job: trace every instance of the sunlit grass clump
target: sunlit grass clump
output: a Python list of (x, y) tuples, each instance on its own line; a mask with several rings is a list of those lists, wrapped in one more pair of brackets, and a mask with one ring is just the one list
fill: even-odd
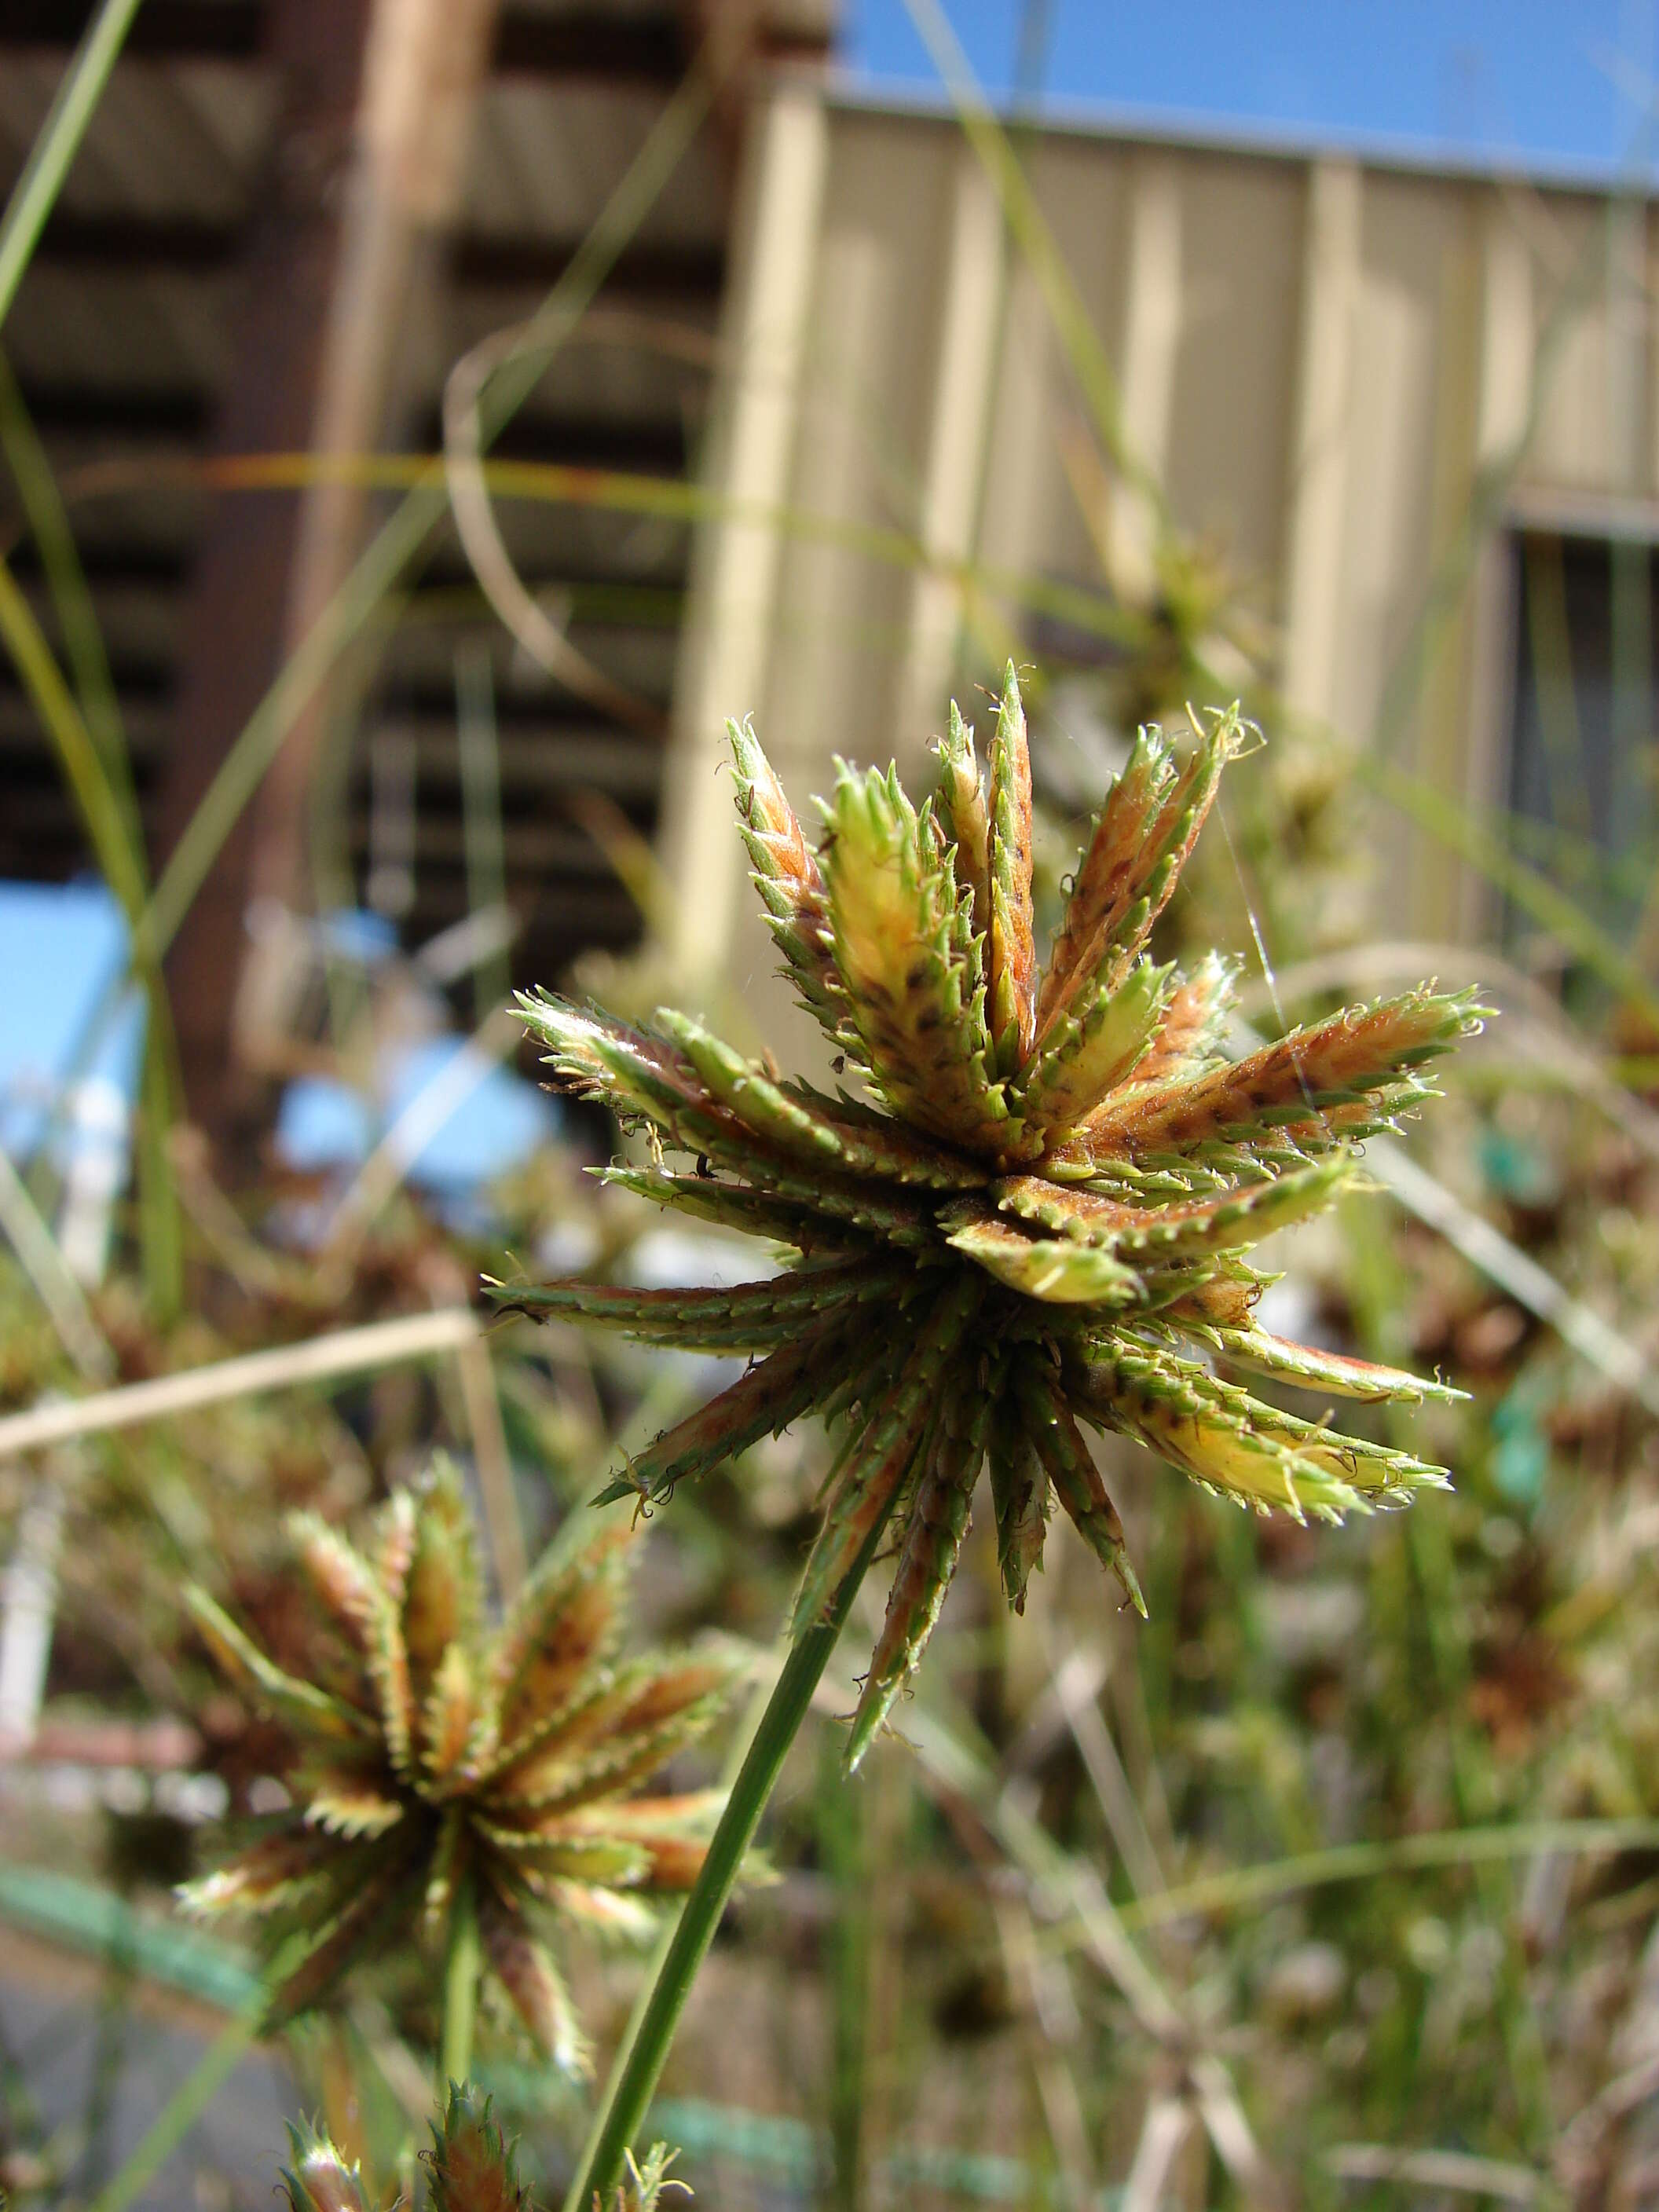
[(1235, 1060), (1226, 1047), (1234, 968), (1213, 952), (1187, 970), (1152, 958), (1148, 941), (1248, 727), (1236, 710), (1212, 714), (1184, 760), (1158, 731), (1143, 731), (1096, 820), (1043, 971), (1034, 940), (1030, 778), (1024, 712), (1011, 665), (984, 769), (954, 708), (934, 791), (916, 808), (892, 771), (841, 768), (814, 851), (750, 729), (730, 724), (741, 831), (788, 974), (865, 1097), (784, 1079), (672, 1011), (638, 1028), (546, 994), (523, 1000), (525, 1018), (560, 1079), (696, 1164), (612, 1169), (611, 1178), (648, 1197), (792, 1249), (785, 1273), (738, 1290), (643, 1291), (574, 1282), (501, 1293), (525, 1310), (605, 1322), (646, 1341), (750, 1358), (738, 1382), (645, 1450), (609, 1494), (652, 1499), (809, 1412), (844, 1418), (844, 1435), (796, 1612), (797, 1630), (815, 1620), (890, 1522), (901, 1528), (890, 1598), (848, 1747), (856, 1763), (927, 1643), (958, 1557), (981, 1467), (988, 1463), (1004, 1585), (1020, 1607), (1056, 1501), (1144, 1611), (1120, 1521), (1082, 1432), (1090, 1426), (1131, 1436), (1200, 1482), (1250, 1507), (1334, 1519), (1445, 1479), (1419, 1458), (1282, 1412), (1220, 1376), (1216, 1361), (1337, 1395), (1420, 1400), (1439, 1386), (1275, 1339), (1253, 1319), (1264, 1279), (1243, 1255), (1261, 1237), (1322, 1211), (1353, 1178), (1359, 1145), (1428, 1095), (1421, 1066), (1477, 1025), (1470, 1000), (1423, 989), (1324, 1020)]

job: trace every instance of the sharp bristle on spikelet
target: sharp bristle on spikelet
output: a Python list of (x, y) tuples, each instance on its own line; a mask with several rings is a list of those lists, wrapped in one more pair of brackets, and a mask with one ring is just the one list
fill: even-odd
[(917, 816), (893, 775), (842, 768), (830, 817), (832, 832), (825, 859), (836, 957), (872, 1077), (886, 1103), (902, 1119), (969, 1149), (1000, 1152), (1018, 1146), (1020, 1133), (990, 1067), (979, 951), (935, 824)]

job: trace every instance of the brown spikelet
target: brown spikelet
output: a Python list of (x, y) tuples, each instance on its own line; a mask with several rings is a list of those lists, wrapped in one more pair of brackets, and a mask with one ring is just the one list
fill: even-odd
[(431, 2212), (534, 2212), (531, 2193), (519, 2184), (513, 2152), (493, 2116), (491, 2100), (468, 2086), (451, 2082), (442, 2119), (432, 2123), (432, 2146), (420, 2154), (429, 2175)]
[(536, 1941), (524, 1911), (496, 1882), (490, 1883), (478, 1902), (479, 1934), (487, 1964), (532, 2041), (563, 2072), (583, 2075), (592, 2070), (586, 2046), (563, 1981), (545, 1947)]
[(975, 754), (973, 731), (965, 724), (955, 702), (951, 702), (947, 736), (939, 742), (939, 820), (946, 842), (954, 848), (953, 873), (975, 933), (982, 934), (988, 927), (990, 816)]
[(848, 996), (834, 957), (827, 893), (816, 854), (808, 845), (795, 812), (749, 724), (728, 721), (740, 830), (753, 864), (754, 879), (791, 977), (805, 1002), (835, 1042), (849, 1042)]
[(1478, 1024), (1468, 999), (1448, 1000), (1419, 990), (1370, 1008), (1346, 1010), (1310, 1029), (1293, 1032), (1241, 1060), (1223, 1066), (1193, 1081), (1143, 1092), (1091, 1117), (1087, 1133), (1097, 1154), (1120, 1149), (1143, 1155), (1179, 1152), (1211, 1143), (1237, 1143), (1265, 1131), (1307, 1119), (1316, 1125), (1322, 1111), (1353, 1102), (1396, 1073), (1446, 1049)]
[(1174, 763), (1158, 732), (1140, 730), (1127, 763), (1106, 799), (1079, 870), (1051, 953), (1038, 1005), (1038, 1032), (1044, 1036), (1098, 963), (1098, 947), (1108, 941), (1128, 909), (1148, 861), (1153, 828), (1161, 803), (1176, 778)]
[(1237, 964), (1210, 952), (1190, 976), (1182, 976), (1172, 992), (1158, 1034), (1150, 1048), (1133, 1071), (1132, 1080), (1138, 1088), (1200, 1075), (1224, 1056), (1225, 1026), (1231, 1005)]

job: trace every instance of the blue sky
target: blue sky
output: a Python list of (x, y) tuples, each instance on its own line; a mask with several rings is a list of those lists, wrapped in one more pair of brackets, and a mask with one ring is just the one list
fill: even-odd
[[(1095, 106), (1212, 126), (1233, 123), (1317, 142), (1401, 141), (1443, 157), (1520, 160), (1538, 167), (1623, 167), (1654, 98), (1656, 0), (942, 0), (983, 84), (1005, 95), (1012, 84), (1020, 23), (1029, 8), (1048, 14), (1042, 90), (1066, 113)], [(857, 81), (908, 94), (939, 86), (902, 0), (848, 0), (844, 55)]]

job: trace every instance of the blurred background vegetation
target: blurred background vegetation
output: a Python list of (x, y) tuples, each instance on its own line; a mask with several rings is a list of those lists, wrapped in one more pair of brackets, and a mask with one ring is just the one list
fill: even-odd
[[(834, 0), (0, 0), (0, 2179), (18, 2204), (264, 2204), (287, 2113), (306, 2106), (389, 2175), (424, 2110), (432, 1992), (404, 1959), (260, 2058), (247, 2057), (250, 1966), (172, 1910), (226, 1814), (269, 1808), (276, 1745), (215, 1678), (179, 1599), (198, 1580), (282, 1650), (282, 1513), (355, 1510), (447, 1445), (472, 1485), (501, 1589), (640, 1442), (704, 1394), (708, 1364), (473, 1317), (479, 1275), (601, 1267), (647, 1284), (721, 1279), (744, 1261), (584, 1177), (614, 1133), (538, 1092), (506, 1006), (514, 985), (586, 989), (625, 1013), (672, 999), (793, 1066), (813, 1055), (748, 899), (719, 759), (724, 716), (750, 712), (793, 792), (827, 787), (835, 752), (918, 769), (953, 688), (966, 701), (1012, 653), (1028, 675), (1048, 900), (1137, 724), (1241, 697), (1268, 744), (1236, 772), (1165, 939), (1236, 952), (1260, 1030), (1434, 974), (1502, 1010), (1420, 1131), (1371, 1152), (1377, 1190), (1299, 1243), (1271, 1304), (1285, 1332), (1442, 1372), (1471, 1395), (1408, 1423), (1456, 1492), (1335, 1534), (1249, 1520), (1132, 1460), (1117, 1484), (1152, 1619), (1121, 1614), (1093, 1560), (1057, 1535), (1040, 1606), (1005, 1617), (988, 1531), (976, 1527), (915, 1698), (852, 1785), (836, 1765), (851, 1660), (798, 1753), (766, 1838), (776, 1881), (742, 1896), (697, 1988), (655, 2118), (704, 2201), (720, 2206), (1385, 2204), (1404, 2198), (1632, 2207), (1659, 2197), (1659, 903), (1656, 896), (1656, 307), (1646, 168), (1577, 177), (990, 111), (935, 0), (907, 0), (939, 77), (931, 106), (884, 103), (836, 74)], [(804, 1428), (689, 1489), (652, 1524), (635, 1610), (661, 1640), (709, 1627), (769, 1647), (805, 1552), (824, 1443)], [(478, 2064), (554, 2189), (580, 2142), (587, 2090), (542, 2077), (497, 2028)], [(574, 1961), (590, 2031), (609, 2050), (639, 1982), (635, 1959), (594, 1950)]]

